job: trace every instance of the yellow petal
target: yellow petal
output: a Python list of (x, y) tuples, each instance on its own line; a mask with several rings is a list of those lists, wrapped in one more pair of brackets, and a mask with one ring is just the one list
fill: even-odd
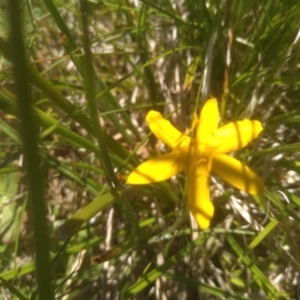
[(187, 204), (190, 211), (195, 218), (199, 226), (202, 230), (206, 229), (210, 226), (210, 222), (213, 216), (214, 212), (214, 207), (210, 199), (209, 174), (207, 166), (207, 160), (204, 158), (197, 162), (193, 162), (188, 168), (188, 172), (187, 173), (188, 177), (187, 182)]
[(250, 120), (246, 119), (244, 120), (230, 123), (216, 130), (211, 141), (208, 142), (213, 146), (217, 146), (217, 153), (227, 153), (244, 147), (252, 141), (257, 138), (257, 137), (263, 129), (260, 121), (254, 120)]
[(155, 135), (158, 139), (162, 140), (166, 145), (173, 149), (178, 146), (185, 146), (189, 145), (190, 141), (190, 138), (176, 129), (168, 120), (164, 119), (160, 113), (156, 111), (150, 110), (152, 111), (149, 111), (146, 117), (146, 121), (150, 129)]
[(215, 131), (218, 127), (219, 117), (219, 113), (217, 100), (214, 98), (210, 98), (212, 99), (207, 100), (204, 105), (200, 114), (199, 122), (196, 135), (196, 139), (199, 146), (200, 144), (205, 145), (210, 137)]
[(241, 162), (230, 156), (222, 154), (218, 154), (214, 156), (212, 164), (212, 171), (216, 173), (226, 181), (237, 188), (246, 191), (251, 194), (260, 194), (264, 192), (264, 184), (261, 178), (248, 167)]
[(184, 170), (186, 163), (187, 152), (179, 151), (173, 151), (173, 152), (153, 158), (143, 163), (130, 173), (127, 179), (126, 183), (129, 184), (135, 185), (150, 184), (148, 183), (163, 181)]

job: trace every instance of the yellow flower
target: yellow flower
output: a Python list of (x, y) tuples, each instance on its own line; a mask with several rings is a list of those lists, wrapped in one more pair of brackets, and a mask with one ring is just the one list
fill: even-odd
[(262, 125), (259, 121), (247, 119), (230, 123), (218, 129), (219, 115), (218, 105), (215, 98), (210, 98), (204, 105), (199, 118), (199, 120), (195, 114), (192, 128), (196, 126), (196, 132), (194, 137), (190, 138), (173, 127), (169, 121), (163, 118), (159, 112), (151, 111), (146, 115), (146, 121), (149, 126), (151, 131), (169, 147), (172, 149), (172, 152), (151, 159), (143, 163), (130, 173), (125, 183), (135, 185), (147, 184), (155, 182), (163, 181), (180, 172), (185, 171), (187, 178), (187, 204), (190, 211), (196, 219), (198, 224), (201, 229), (205, 229), (209, 227), (214, 211), (214, 207), (210, 199), (210, 195), (209, 176), (211, 171), (215, 173), (237, 188), (246, 191), (251, 194), (261, 194), (264, 190), (264, 185), (262, 179), (249, 168), (238, 160), (225, 154), (229, 152), (243, 148), (257, 137), (263, 129)]

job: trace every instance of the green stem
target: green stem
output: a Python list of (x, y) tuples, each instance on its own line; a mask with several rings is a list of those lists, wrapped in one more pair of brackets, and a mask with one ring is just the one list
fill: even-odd
[(90, 47), (88, 23), (88, 7), (89, 3), (85, 0), (81, 0), (80, 3), (81, 3), (82, 23), (84, 40), (83, 41), (84, 45), (85, 59), (85, 75), (84, 77), (85, 81), (86, 95), (88, 102), (90, 111), (90, 115), (92, 124), (101, 152), (101, 153), (98, 157), (102, 166), (103, 166), (109, 185), (111, 188), (111, 192), (116, 200), (117, 205), (126, 216), (126, 219), (128, 219), (134, 229), (136, 235), (139, 231), (139, 227), (135, 217), (127, 200), (124, 195), (121, 200), (119, 194), (116, 190), (121, 187), (121, 186), (115, 174), (105, 141), (105, 132), (102, 127), (99, 121), (99, 113), (95, 95), (95, 73), (93, 65), (93, 56)]
[(35, 117), (31, 105), (31, 94), (29, 86), (27, 64), (24, 45), (22, 37), (22, 23), (20, 11), (20, 0), (9, 0), (9, 17), (11, 29), (11, 56), (14, 66), (15, 84), (19, 109), (19, 114), (21, 125), (20, 129), (23, 142), (24, 155), (26, 160), (26, 166), (29, 194), (29, 201), (31, 201), (31, 208), (35, 248), (36, 254), (35, 258), (36, 264), (36, 277), (39, 299), (48, 300), (54, 299), (54, 293), (52, 288), (51, 271), (49, 256), (50, 244), (46, 218), (47, 216), (47, 210), (43, 192), (43, 188), (42, 175), (40, 171), (40, 162), (38, 152), (38, 146), (37, 129), (34, 123)]

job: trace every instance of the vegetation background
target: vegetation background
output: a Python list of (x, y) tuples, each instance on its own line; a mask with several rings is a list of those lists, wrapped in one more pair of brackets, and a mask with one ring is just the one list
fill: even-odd
[[(300, 95), (299, 84), (300, 2), (296, 0), (285, 1), (191, 0), (113, 0), (107, 1), (11, 0), (0, 2), (0, 203), (1, 215), (0, 238), (0, 289), (1, 299), (114, 299), (300, 299), (300, 217), (299, 180), (300, 160)], [(151, 109), (159, 110), (183, 131), (190, 127), (193, 111), (211, 96), (218, 98), (223, 123), (245, 118), (258, 119), (264, 124), (263, 134), (253, 144), (234, 155), (248, 164), (263, 178), (266, 188), (265, 195), (251, 196), (232, 188), (215, 176), (211, 181), (212, 198), (217, 211), (211, 229), (203, 232), (191, 229), (185, 202), (185, 176), (181, 175), (166, 182), (138, 187), (125, 186), (126, 174), (145, 159), (168, 150), (151, 135), (145, 123), (145, 114)]]

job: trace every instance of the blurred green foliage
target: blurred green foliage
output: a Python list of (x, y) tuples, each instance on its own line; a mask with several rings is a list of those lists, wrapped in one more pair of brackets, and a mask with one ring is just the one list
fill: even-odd
[[(51, 271), (56, 299), (299, 299), (299, 213), (300, 209), (299, 144), (300, 115), (299, 86), (300, 71), (299, 56), (299, 29), (300, 1), (202, 1), (164, 1), (124, 0), (102, 1), (28, 1), (22, 1), (23, 34), (28, 62), (28, 79), (32, 93), (32, 105), (38, 140), (38, 151), (47, 207), (51, 244)], [(168, 150), (150, 134), (143, 117), (151, 109), (160, 110), (181, 132), (191, 127), (192, 113), (210, 96), (218, 97), (222, 124), (242, 118), (259, 119), (264, 125), (264, 133), (251, 145), (235, 154), (263, 177), (267, 192), (260, 196), (249, 196), (234, 189), (215, 176), (211, 182), (212, 198), (217, 209), (212, 228), (203, 232), (191, 226), (185, 204), (185, 178), (182, 174), (168, 181), (147, 186), (129, 187), (125, 185), (126, 176), (139, 162)], [(8, 299), (35, 299), (37, 283), (34, 263), (36, 250), (31, 238), (33, 233), (32, 216), (34, 209), (27, 200), (27, 174), (16, 100), (17, 88), (10, 60), (11, 48), (7, 15), (7, 3), (0, 1), (0, 170), (1, 274), (1, 294)]]

